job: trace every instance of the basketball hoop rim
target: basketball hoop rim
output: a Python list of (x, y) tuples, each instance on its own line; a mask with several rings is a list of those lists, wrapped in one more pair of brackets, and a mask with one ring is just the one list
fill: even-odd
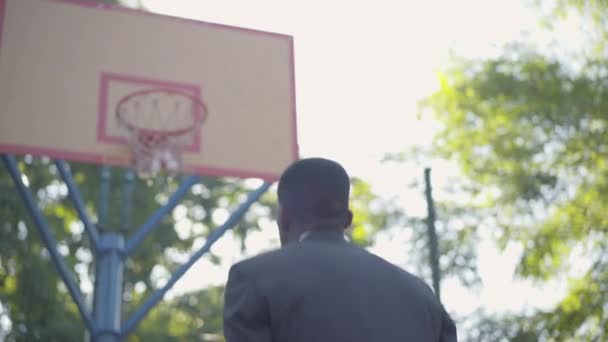
[[(146, 89), (133, 92), (119, 99), (116, 105), (116, 119), (130, 131), (136, 131), (140, 133), (148, 135), (169, 136), (177, 136), (185, 134), (193, 130), (198, 125), (202, 125), (206, 120), (208, 116), (207, 106), (199, 98), (184, 91), (170, 88), (155, 88), (151, 89)], [(130, 100), (135, 97), (159, 92), (187, 97), (191, 101), (202, 109), (200, 117), (196, 117), (195, 113), (192, 113), (193, 119), (193, 123), (188, 127), (175, 130), (151, 129), (143, 128), (129, 122), (123, 118), (119, 110), (122, 104)]]

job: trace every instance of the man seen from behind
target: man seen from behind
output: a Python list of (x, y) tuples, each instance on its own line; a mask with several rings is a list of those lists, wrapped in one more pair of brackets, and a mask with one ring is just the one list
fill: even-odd
[(398, 267), (348, 242), (344, 236), (344, 230), (350, 226), (353, 216), (349, 208), (350, 181), (347, 172), (337, 163), (326, 159), (310, 158), (295, 162), (281, 176), (278, 187), (279, 212), (277, 220), (282, 248), (238, 263), (231, 268), (225, 296), (224, 332), (228, 342), (456, 342), (457, 338), (455, 325), (431, 290), (423, 281)]

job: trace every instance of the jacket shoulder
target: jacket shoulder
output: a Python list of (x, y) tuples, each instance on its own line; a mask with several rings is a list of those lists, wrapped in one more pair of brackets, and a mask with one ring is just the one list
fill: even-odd
[(247, 258), (236, 263), (232, 265), (231, 269), (236, 270), (248, 274), (257, 270), (269, 267), (281, 260), (282, 256), (286, 252), (282, 249), (277, 249), (262, 253), (252, 257)]

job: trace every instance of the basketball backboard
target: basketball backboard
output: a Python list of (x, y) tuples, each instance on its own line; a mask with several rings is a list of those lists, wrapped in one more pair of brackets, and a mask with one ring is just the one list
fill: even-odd
[(125, 131), (117, 122), (115, 111), (117, 102), (127, 94), (161, 87), (174, 89), (200, 99), (208, 108), (208, 117), (184, 149), (182, 171), (217, 176), (252, 177), (274, 180), (287, 165), (298, 158), (294, 84), (293, 39), (289, 36), (159, 15), (85, 0), (0, 0), (0, 153), (35, 154), (70, 160), (115, 165), (129, 165), (132, 153), (126, 143)]

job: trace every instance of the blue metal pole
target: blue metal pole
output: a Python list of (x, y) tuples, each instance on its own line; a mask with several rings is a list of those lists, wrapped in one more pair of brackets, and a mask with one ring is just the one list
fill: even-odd
[(105, 233), (101, 235), (100, 245), (97, 262), (96, 275), (97, 287), (94, 295), (96, 304), (94, 311), (95, 323), (98, 329), (92, 333), (92, 338), (93, 342), (117, 342), (121, 340), (120, 334), (121, 328), (122, 300), (123, 281), (124, 261), (123, 257), (124, 245), (124, 238), (121, 234), (115, 233)]
[(167, 203), (156, 211), (137, 231), (128, 241), (125, 250), (127, 256), (131, 255), (136, 247), (156, 228), (161, 219), (171, 211), (187, 193), (192, 186), (200, 181), (200, 177), (193, 175), (186, 178), (175, 192), (169, 199)]
[(197, 260), (210, 250), (211, 246), (228, 230), (238, 223), (252, 204), (258, 200), (270, 187), (272, 183), (265, 183), (254, 191), (249, 194), (247, 198), (230, 216), (225, 223), (213, 231), (208, 237), (204, 246), (191, 256), (189, 260), (184, 264), (180, 266), (165, 285), (154, 293), (128, 320), (125, 324), (121, 333), (121, 337), (124, 338), (131, 333), (150, 310), (153, 307), (158, 303), (171, 288), (192, 266)]
[(97, 230), (89, 218), (86, 212), (86, 207), (79, 190), (74, 181), (66, 161), (57, 160), (55, 163), (59, 173), (62, 179), (65, 183), (69, 191), (69, 196), (71, 199), (84, 226), (86, 232), (90, 238), (93, 252), (96, 253), (99, 245), (99, 239)]
[(51, 257), (53, 263), (65, 283), (69, 293), (76, 304), (80, 314), (84, 321), (86, 327), (91, 332), (95, 331), (95, 325), (86, 307), (79, 289), (59, 253), (57, 249), (57, 244), (53, 236), (50, 231), (49, 226), (37, 205), (34, 198), (28, 188), (24, 183), (16, 161), (14, 155), (2, 155), (2, 158), (15, 184), (20, 195), (24, 201), (35, 223), (35, 225)]
[(98, 215), (97, 226), (99, 230), (103, 230), (103, 229), (106, 224), (108, 209), (108, 204), (110, 188), (111, 175), (112, 171), (111, 167), (107, 166), (102, 166), (101, 175), (101, 179), (100, 196), (98, 206)]
[(122, 230), (126, 232), (130, 228), (131, 220), (131, 213), (135, 183), (135, 175), (132, 169), (126, 169), (124, 176), (124, 193), (122, 210), (121, 215), (121, 222)]
[[(100, 191), (97, 212), (97, 222), (96, 224), (98, 231), (103, 231), (107, 224), (108, 204), (111, 184), (112, 168), (106, 165), (101, 166), (100, 181)], [(95, 274), (93, 296), (93, 313), (97, 312), (98, 302), (98, 296), (96, 295), (99, 291), (99, 280), (100, 258), (95, 258)]]

